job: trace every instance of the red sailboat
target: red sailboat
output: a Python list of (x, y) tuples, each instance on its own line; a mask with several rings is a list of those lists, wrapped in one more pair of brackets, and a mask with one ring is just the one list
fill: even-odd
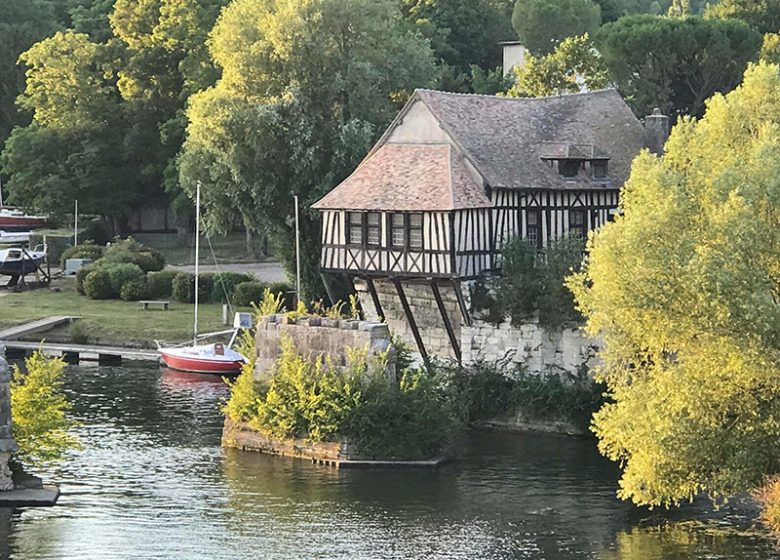
[[(239, 318), (233, 330), (202, 335), (198, 335), (198, 302), (200, 207), (200, 183), (198, 183), (196, 193), (195, 271), (194, 298), (195, 309), (194, 318), (194, 332), (192, 344), (180, 346), (163, 346), (158, 342), (158, 349), (162, 359), (168, 367), (183, 371), (202, 373), (225, 374), (234, 374), (239, 372), (247, 360), (243, 355), (231, 348), (236, 338), (238, 331), (241, 327)], [(228, 333), (233, 333), (230, 342), (227, 346), (220, 343), (206, 344), (198, 344), (198, 340)]]

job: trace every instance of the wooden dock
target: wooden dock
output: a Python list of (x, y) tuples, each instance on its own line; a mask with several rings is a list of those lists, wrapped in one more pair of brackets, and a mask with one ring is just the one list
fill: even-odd
[(25, 355), (39, 349), (46, 355), (61, 357), (68, 363), (77, 363), (81, 361), (96, 361), (100, 363), (113, 364), (126, 360), (147, 361), (159, 362), (160, 357), (157, 351), (149, 349), (142, 349), (106, 346), (50, 343), (46, 342), (30, 342), (11, 340), (0, 340), (0, 347), (5, 347), (7, 355), (11, 357), (15, 354)]
[(8, 341), (15, 340), (28, 335), (47, 331), (64, 324), (68, 324), (79, 318), (72, 316), (51, 316), (49, 317), (1, 330), (0, 331), (0, 341)]

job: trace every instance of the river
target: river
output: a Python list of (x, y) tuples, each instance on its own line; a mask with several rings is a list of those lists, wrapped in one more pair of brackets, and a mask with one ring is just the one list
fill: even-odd
[(598, 455), (591, 441), (563, 437), (472, 432), (462, 444), (462, 458), (438, 471), (340, 471), (293, 460), (220, 448), (220, 404), (228, 389), (218, 379), (136, 365), (117, 367), (68, 367), (65, 387), (73, 404), (84, 449), (56, 467), (38, 474), (61, 485), (62, 493), (58, 507), (0, 513), (0, 554), (21, 560), (52, 558), (104, 559), (388, 559), (681, 560), (704, 559), (761, 560), (780, 559), (770, 541), (752, 525), (749, 514), (734, 508), (713, 513), (706, 505), (689, 506), (671, 513), (651, 513), (630, 507), (614, 498), (618, 471)]

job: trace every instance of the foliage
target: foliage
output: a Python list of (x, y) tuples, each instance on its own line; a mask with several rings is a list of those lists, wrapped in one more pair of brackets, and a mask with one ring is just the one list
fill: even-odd
[(92, 265), (88, 265), (88, 266), (80, 268), (75, 275), (75, 286), (78, 293), (82, 295), (85, 295), (83, 284), (85, 279), (88, 274), (94, 270), (94, 268)]
[[(171, 295), (172, 299), (181, 303), (194, 303), (195, 293), (195, 275), (184, 272), (180, 272), (173, 278)], [(199, 302), (207, 302), (214, 289), (213, 274), (199, 274), (198, 285), (198, 290)]]
[(710, 18), (733, 19), (744, 21), (762, 33), (774, 33), (780, 30), (780, 0), (721, 0), (708, 6), (706, 12), (706, 17)]
[(555, 330), (570, 322), (577, 321), (581, 318), (575, 307), (573, 297), (564, 284), (565, 277), (573, 270), (579, 270), (584, 249), (584, 240), (573, 238), (567, 238), (554, 241), (547, 247), (541, 250), (531, 245), (524, 239), (517, 237), (508, 241), (502, 250), (502, 272), (496, 288), (498, 305), (502, 311), (501, 316), (510, 315), (513, 325), (518, 326), (538, 313), (539, 324), (546, 329)]
[(244, 282), (250, 282), (254, 280), (253, 275), (231, 272), (220, 272), (213, 275), (213, 289), (210, 298), (211, 302), (220, 302), (225, 303), (234, 301), (235, 291), (237, 285)]
[(96, 261), (102, 257), (104, 252), (104, 247), (96, 245), (91, 242), (87, 242), (78, 245), (72, 246), (65, 250), (60, 257), (61, 266), (64, 270), (66, 259), (89, 259), (93, 261)]
[(467, 367), (463, 367), (455, 365), (437, 364), (437, 368), (441, 370), (446, 377), (448, 390), (457, 403), (460, 416), (469, 423), (493, 418), (511, 411), (514, 405), (513, 396), (513, 389), (517, 372), (511, 366), (508, 360), (504, 359), (494, 363), (490, 363), (480, 360)]
[(234, 297), (234, 304), (240, 307), (248, 307), (255, 303), (262, 302), (264, 298), (264, 292), (269, 289), (267, 284), (256, 280), (250, 280), (252, 281), (242, 282), (235, 286)]
[(349, 303), (350, 307), (349, 318), (353, 320), (356, 320), (360, 319), (360, 302), (358, 296), (355, 294), (349, 294)]
[(282, 293), (273, 294), (269, 288), (265, 288), (262, 298), (259, 305), (255, 305), (252, 301), (252, 307), (255, 312), (255, 315), (260, 318), (284, 312), (284, 298)]
[(414, 87), (426, 86), (435, 74), (432, 54), (427, 42), (404, 21), (395, 0), (366, 1), (360, 0), (236, 0), (225, 8), (210, 38), (210, 54), (222, 73), (216, 85), (192, 96), (189, 100), (187, 138), (179, 163), (179, 180), (191, 197), (198, 179), (203, 183), (203, 202), (209, 227), (222, 231), (238, 225), (267, 234), (273, 249), (290, 273), (295, 267), (292, 218), (294, 194), (300, 195), (301, 256), (303, 292), (308, 300), (324, 296), (319, 271), (319, 216), (308, 207), (350, 173)]
[(129, 282), (134, 281), (143, 281), (145, 277), (142, 269), (136, 265), (131, 263), (100, 263), (97, 269), (108, 273), (112, 291), (114, 295), (119, 295), (124, 285)]
[(119, 292), (120, 298), (124, 301), (137, 301), (146, 298), (149, 294), (145, 276), (137, 279), (131, 279), (122, 284)]
[(33, 355), (25, 360), (25, 372), (18, 365), (13, 367), (11, 385), (11, 407), (14, 435), (19, 447), (17, 457), (33, 465), (39, 465), (62, 459), (67, 451), (79, 448), (79, 439), (67, 432), (76, 424), (66, 416), (71, 407), (63, 394), (62, 374), (66, 364), (60, 359), (48, 359), (40, 351), (36, 351)]
[(674, 128), (662, 159), (645, 152), (636, 159), (622, 195), (622, 214), (591, 237), (586, 267), (568, 282), (587, 321), (586, 332), (604, 339), (598, 378), (606, 382), (612, 402), (596, 413), (593, 427), (602, 453), (623, 466), (619, 495), (638, 504), (671, 505), (705, 492), (715, 497), (732, 495), (758, 485), (765, 475), (777, 474), (780, 441), (780, 224), (776, 210), (780, 192), (776, 178), (780, 172), (780, 68), (761, 63), (747, 70), (743, 84), (725, 96), (713, 96), (701, 121), (685, 119)]
[(131, 263), (140, 267), (144, 272), (159, 271), (165, 267), (165, 260), (162, 254), (158, 250), (140, 243), (132, 238), (128, 238), (124, 240), (116, 240), (105, 249), (103, 260), (100, 262), (107, 263)]
[(81, 321), (77, 320), (71, 323), (68, 329), (68, 334), (71, 341), (75, 344), (88, 344), (89, 340), (89, 336), (86, 329), (84, 325)]
[(553, 51), (561, 41), (568, 37), (577, 36), (595, 31), (601, 23), (601, 9), (599, 5), (590, 0), (517, 0), (512, 16), (512, 24), (524, 46), (535, 55), (545, 55)]
[(583, 88), (589, 90), (604, 89), (609, 83), (608, 73), (600, 56), (593, 46), (588, 34), (582, 36), (565, 38), (551, 53), (538, 58), (528, 54), (525, 63), (521, 68), (514, 67), (515, 83), (506, 94), (511, 97), (540, 97), (580, 92)]
[(666, 115), (702, 115), (705, 100), (717, 92), (727, 92), (739, 83), (747, 63), (757, 57), (761, 44), (761, 35), (743, 22), (733, 20), (703, 19), (699, 17), (673, 18), (644, 15), (627, 17), (605, 25), (595, 34), (594, 40), (612, 79), (623, 96), (629, 100), (637, 114), (648, 115), (656, 106)]
[(753, 495), (761, 506), (762, 510), (761, 515), (761, 519), (765, 525), (773, 531), (776, 535), (780, 534), (780, 476), (773, 475), (766, 478), (758, 488), (753, 493)]
[(153, 298), (168, 298), (172, 296), (173, 284), (174, 279), (179, 273), (173, 270), (163, 270), (155, 272), (151, 272), (147, 274), (146, 282), (146, 286), (148, 293), (148, 297)]
[(780, 64), (780, 33), (768, 33), (764, 35), (762, 48), (760, 54), (760, 60), (772, 64)]
[(295, 308), (289, 310), (285, 313), (285, 317), (294, 320), (312, 315), (307, 308), (306, 304), (302, 301), (299, 300), (297, 303)]
[(326, 311), (326, 317), (333, 319), (340, 319), (344, 317), (344, 312), (345, 302), (339, 300)]
[(111, 278), (108, 270), (101, 268), (89, 269), (82, 282), (84, 294), (91, 299), (112, 299), (116, 294), (112, 288)]

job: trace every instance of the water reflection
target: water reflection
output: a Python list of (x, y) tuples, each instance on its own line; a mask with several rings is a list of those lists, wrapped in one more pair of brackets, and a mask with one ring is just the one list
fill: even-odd
[[(702, 508), (687, 508), (676, 514), (646, 514), (614, 499), (616, 469), (596, 453), (591, 442), (555, 437), (474, 432), (463, 443), (463, 459), (438, 471), (339, 471), (306, 463), (219, 448), (221, 418), (217, 408), (228, 392), (220, 378), (144, 367), (73, 367), (68, 369), (67, 389), (75, 405), (85, 449), (45, 475), (62, 484), (63, 495), (60, 507), (0, 517), (0, 538), (19, 559), (60, 558), (456, 558), (568, 560), (578, 559), (623, 560), (730, 558), (740, 560), (779, 559), (768, 540), (751, 529), (751, 518), (735, 510), (723, 512), (713, 520)], [(11, 534), (3, 540), (4, 526)]]

